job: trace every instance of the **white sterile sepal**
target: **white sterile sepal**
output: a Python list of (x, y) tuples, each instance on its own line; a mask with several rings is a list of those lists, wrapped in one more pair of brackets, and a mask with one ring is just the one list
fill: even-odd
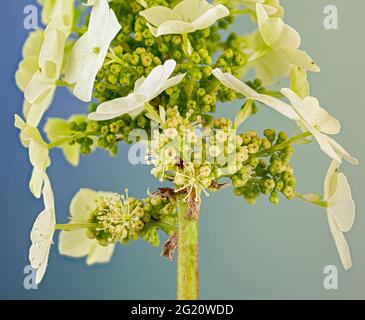
[(349, 247), (343, 233), (350, 231), (353, 225), (355, 218), (355, 204), (352, 198), (351, 189), (345, 174), (339, 172), (339, 162), (333, 161), (331, 164), (326, 177), (324, 185), (324, 199), (328, 204), (326, 209), (329, 226), (343, 265), (346, 270), (351, 268), (352, 264), (351, 256)]
[(217, 68), (213, 70), (213, 74), (222, 84), (231, 89), (243, 95), (248, 99), (260, 102), (272, 108), (290, 119), (295, 120), (299, 120), (299, 117), (290, 105), (287, 104), (278, 99), (264, 94), (260, 94), (251, 88), (246, 84), (229, 73), (223, 73), (221, 69)]
[(229, 11), (223, 4), (213, 5), (204, 0), (183, 0), (172, 9), (162, 6), (155, 6), (142, 11), (139, 13), (147, 20), (150, 31), (156, 37), (169, 34), (185, 34), (207, 28), (213, 24), (218, 20), (227, 16), (231, 13)]
[(45, 175), (43, 191), (42, 190), (45, 209), (38, 216), (33, 226), (30, 237), (32, 244), (29, 251), (29, 259), (31, 266), (37, 270), (36, 283), (39, 284), (43, 278), (47, 268), (50, 250), (52, 243), (55, 230), (56, 220), (55, 214), (54, 197), (51, 185), (48, 176)]
[(113, 10), (109, 8), (107, 0), (97, 0), (95, 1), (89, 1), (88, 5), (92, 4), (93, 6), (91, 13), (88, 30), (85, 34), (81, 36), (75, 44), (70, 53), (66, 67), (65, 76), (65, 81), (74, 85), (73, 92), (76, 97), (85, 102), (90, 102), (92, 98), (92, 93), (96, 76), (98, 72), (102, 67), (111, 42), (122, 28)]
[(186, 74), (181, 74), (170, 78), (171, 74), (173, 73), (177, 63), (173, 60), (167, 60), (165, 63), (154, 68), (146, 78), (142, 77), (135, 82), (134, 91), (127, 96), (103, 103), (97, 108), (96, 112), (89, 114), (89, 119), (97, 121), (112, 119), (125, 114), (129, 114), (134, 117), (144, 110), (144, 105), (155, 98), (167, 89), (180, 83), (184, 78)]
[(43, 139), (38, 129), (27, 124), (17, 115), (15, 115), (15, 125), (20, 131), (20, 139), (24, 147), (28, 148), (29, 154), (29, 159), (33, 167), (33, 171), (29, 185), (31, 191), (36, 198), (40, 198), (45, 179), (46, 179), (46, 169), (50, 166), (51, 162), (49, 155), (49, 151), (47, 143)]
[(328, 135), (333, 135), (338, 134), (341, 130), (341, 126), (340, 122), (319, 105), (319, 100), (313, 97), (308, 97), (301, 99), (295, 92), (287, 88), (281, 90), (283, 95), (287, 97), (290, 101), (294, 110), (295, 110), (300, 118), (299, 120), (299, 124), (302, 129), (310, 132), (318, 142), (322, 151), (334, 160), (338, 161), (340, 164), (343, 158), (350, 163), (355, 165), (359, 164), (358, 160), (350, 155), (347, 151)]
[(320, 70), (311, 57), (306, 52), (299, 49), (301, 42), (301, 38), (298, 32), (288, 25), (284, 23), (282, 19), (275, 17), (270, 17), (262, 5), (259, 3), (256, 4), (256, 11), (259, 29), (259, 35), (263, 44), (251, 54), (248, 61), (253, 63), (257, 69), (257, 77), (261, 79), (266, 84), (270, 83), (278, 76), (286, 76), (290, 71), (291, 66), (299, 66), (308, 71), (319, 72)]

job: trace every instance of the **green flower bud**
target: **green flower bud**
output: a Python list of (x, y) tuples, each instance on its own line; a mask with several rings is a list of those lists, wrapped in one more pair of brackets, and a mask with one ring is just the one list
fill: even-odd
[(284, 182), (281, 180), (279, 180), (276, 184), (275, 189), (278, 191), (282, 191), (284, 187)]
[(272, 146), (272, 144), (270, 140), (268, 139), (262, 139), (262, 145), (266, 150), (271, 148)]
[(280, 199), (277, 194), (276, 192), (272, 192), (270, 197), (269, 199), (270, 203), (275, 204), (275, 205), (280, 203)]
[(131, 81), (130, 83), (130, 78), (128, 76), (124, 76), (119, 79), (119, 83), (123, 85), (123, 86), (127, 86), (130, 85)]
[(174, 45), (178, 45), (181, 44), (182, 40), (180, 35), (173, 35), (172, 38), (172, 42)]
[(259, 159), (258, 159), (254, 157), (250, 159), (249, 158), (249, 162), (252, 167), (256, 168), (259, 163)]
[(141, 58), (142, 64), (144, 67), (148, 67), (151, 66), (151, 65), (153, 61), (151, 57), (152, 56), (145, 54), (147, 55), (143, 55)]
[(112, 64), (110, 67), (110, 72), (114, 74), (114, 75), (118, 75), (121, 71), (122, 67), (118, 64)]
[(226, 49), (223, 54), (224, 58), (231, 59), (233, 58), (234, 54), (233, 50), (231, 49)]
[(200, 57), (204, 59), (208, 58), (209, 56), (209, 52), (205, 49), (200, 49), (198, 52)]
[(139, 31), (137, 32), (136, 32), (135, 36), (135, 40), (139, 42), (141, 42), (143, 39), (143, 33)]
[(89, 155), (91, 153), (91, 149), (90, 147), (86, 145), (82, 145), (80, 148), (80, 150), (81, 154), (85, 155)]
[(265, 188), (270, 190), (270, 191), (274, 189), (275, 187), (275, 181), (272, 179), (266, 179), (264, 182), (264, 184)]
[(294, 198), (295, 194), (294, 189), (292, 187), (288, 186), (284, 187), (284, 188), (282, 192), (284, 195), (284, 196), (288, 198), (289, 200)]
[(146, 39), (152, 38), (153, 36), (148, 28), (144, 30), (143, 33), (143, 37)]
[(101, 132), (103, 135), (107, 135), (109, 132), (109, 126), (105, 125), (106, 126), (101, 127)]
[(246, 58), (245, 60), (244, 56), (239, 54), (239, 55), (236, 56), (234, 60), (235, 60), (235, 61), (238, 66), (243, 66), (246, 62)]
[(209, 105), (203, 105), (201, 109), (202, 112), (206, 113), (211, 112), (211, 106)]
[(145, 42), (144, 42), (147, 47), (150, 47), (154, 45), (155, 43), (155, 39), (151, 38), (150, 39), (146, 39)]
[(107, 81), (111, 84), (115, 85), (118, 81), (118, 77), (116, 75), (112, 74), (108, 76)]
[(208, 76), (212, 75), (213, 70), (212, 67), (208, 66), (206, 66), (203, 68), (203, 72), (205, 76), (210, 77)]
[(264, 129), (264, 134), (266, 138), (272, 142), (272, 140), (273, 142), (276, 136), (276, 133), (274, 129), (266, 129), (265, 131)]
[(192, 100), (190, 100), (187, 102), (187, 106), (188, 110), (191, 109), (196, 109), (197, 104), (196, 101)]
[(213, 101), (213, 99), (211, 95), (207, 94), (203, 97), (203, 102), (206, 104), (211, 104)]
[(161, 59), (159, 57), (155, 56), (154, 58), (153, 56), (153, 62), (157, 67), (157, 65), (161, 65), (162, 63)]
[(161, 205), (162, 199), (160, 195), (155, 195), (151, 198), (151, 202), (152, 206), (156, 207)]
[(240, 179), (236, 177), (234, 177), (232, 181), (234, 187), (236, 188), (243, 187), (245, 185), (245, 181)]
[(278, 138), (281, 140), (279, 141), (284, 141), (288, 140), (288, 136), (285, 132), (281, 131), (280, 133), (279, 131)]
[(237, 196), (242, 196), (243, 194), (242, 189), (238, 188), (234, 188), (236, 189), (233, 189), (234, 194)]
[(202, 74), (199, 69), (194, 69), (191, 74), (193, 80), (198, 81), (202, 79)]
[(118, 133), (120, 128), (120, 127), (118, 122), (113, 122), (115, 123), (110, 124), (109, 129), (110, 127), (110, 132), (114, 133)]
[(193, 52), (191, 56), (191, 59), (194, 64), (199, 64), (201, 60), (201, 58), (198, 52)]
[(210, 65), (212, 64), (212, 59), (209, 55), (208, 57), (204, 59), (205, 64)]

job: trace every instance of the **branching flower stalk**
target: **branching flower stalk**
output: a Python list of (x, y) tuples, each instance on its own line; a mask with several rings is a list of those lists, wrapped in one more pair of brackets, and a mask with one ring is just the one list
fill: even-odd
[[(278, 0), (229, 0), (209, 2), (205, 0), (89, 0), (85, 5), (75, 0), (38, 0), (43, 7), (42, 18), (44, 28), (30, 33), (23, 49), (23, 58), (16, 74), (16, 82), (24, 94), (23, 117), (15, 115), (15, 126), (19, 129), (21, 143), (27, 149), (33, 170), (29, 188), (36, 198), (43, 198), (45, 208), (36, 219), (31, 234), (30, 263), (37, 271), (37, 284), (44, 278), (55, 231), (60, 231), (58, 246), (60, 254), (78, 258), (85, 257), (88, 265), (109, 262), (117, 245), (126, 245), (132, 241), (143, 240), (157, 247), (160, 243), (161, 231), (167, 238), (162, 247), (162, 255), (170, 260), (177, 258), (177, 299), (198, 300), (198, 227), (201, 204), (212, 193), (231, 186), (234, 194), (253, 206), (260, 196), (266, 196), (270, 204), (277, 205), (283, 199), (300, 199), (325, 209), (330, 229), (345, 270), (352, 266), (349, 247), (343, 234), (352, 228), (355, 216), (355, 206), (346, 176), (339, 170), (344, 159), (354, 165), (359, 162), (331, 137), (341, 132), (341, 123), (321, 107), (318, 99), (311, 96), (307, 72), (320, 72), (319, 68), (310, 56), (300, 48), (300, 34), (283, 21), (284, 11)], [(47, 173), (55, 149), (61, 149), (67, 161), (74, 166), (79, 165), (81, 157), (101, 149), (115, 157), (122, 142), (132, 145), (128, 158), (134, 163), (143, 162), (151, 167), (151, 174), (165, 186), (141, 199), (117, 192), (109, 192), (81, 189), (74, 197), (70, 206), (70, 222), (63, 224), (57, 222), (51, 181)], [(315, 143), (332, 161), (325, 180), (323, 195), (297, 192), (294, 168), (290, 164), (296, 147)], [(51, 105), (57, 87), (66, 87), (74, 96), (88, 104), (86, 114), (73, 114), (68, 119), (47, 118), (44, 128), (45, 138), (39, 127)], [(270, 127), (261, 133), (248, 128), (250, 118), (268, 110), (278, 113), (296, 124), (300, 132), (292, 136)], [(237, 34), (228, 30), (236, 18), (244, 16), (257, 25), (257, 30), (248, 34)], [(229, 101), (238, 101), (242, 106), (234, 119), (216, 116), (215, 112)], [(274, 84), (282, 78), (291, 80), (289, 88), (279, 88)], [(257, 78), (249, 80), (246, 76), (252, 68)], [(143, 161), (136, 155), (145, 150)]]

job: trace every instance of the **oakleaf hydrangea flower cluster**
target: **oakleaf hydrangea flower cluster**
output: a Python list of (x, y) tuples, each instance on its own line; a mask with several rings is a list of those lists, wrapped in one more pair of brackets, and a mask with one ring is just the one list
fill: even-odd
[[(45, 209), (37, 218), (31, 233), (30, 263), (37, 271), (37, 283), (41, 281), (45, 273), (55, 232), (61, 230), (58, 245), (61, 254), (77, 258), (85, 257), (88, 265), (109, 262), (117, 245), (142, 239), (154, 246), (160, 245), (161, 231), (168, 236), (161, 254), (172, 260), (176, 249), (178, 262), (178, 299), (197, 299), (197, 228), (201, 203), (209, 194), (231, 186), (234, 194), (254, 205), (260, 196), (266, 196), (269, 203), (276, 205), (283, 199), (299, 199), (324, 208), (341, 259), (346, 270), (352, 266), (349, 248), (343, 234), (351, 229), (356, 214), (347, 177), (338, 171), (343, 159), (355, 165), (359, 162), (330, 136), (341, 132), (341, 123), (321, 107), (317, 98), (311, 96), (307, 72), (320, 72), (319, 67), (301, 47), (301, 38), (297, 31), (283, 21), (285, 11), (278, 0), (230, 0), (222, 1), (190, 0), (90, 0), (85, 3), (74, 0), (40, 0), (44, 27), (30, 33), (23, 47), (23, 59), (16, 74), (16, 82), (24, 94), (23, 117), (15, 115), (15, 125), (20, 131), (20, 140), (29, 153), (29, 161), (34, 166), (29, 189), (37, 199), (43, 196)], [(51, 180), (47, 174), (54, 148), (60, 148), (70, 165), (79, 166), (81, 158), (99, 149), (107, 150), (111, 156), (117, 155), (120, 143), (126, 143), (145, 151), (143, 162), (151, 167), (151, 174), (167, 185), (141, 199), (119, 193), (81, 189), (71, 202), (69, 223), (57, 224)], [(321, 150), (333, 161), (327, 174), (323, 196), (311, 193), (302, 195), (296, 189), (296, 176), (290, 162), (294, 154), (294, 146), (306, 144), (317, 141)], [(73, 114), (67, 119), (47, 117), (43, 132), (39, 127), (53, 101), (55, 90), (64, 86), (78, 99), (89, 104), (85, 114)], [(269, 127), (261, 133), (248, 127), (248, 119), (259, 112), (259, 105), (262, 112), (269, 108), (297, 124), (300, 133), (293, 136)], [(239, 34), (228, 31), (237, 16), (248, 16), (257, 27), (253, 33)], [(216, 116), (215, 111), (228, 101), (240, 101), (242, 107), (234, 119)], [(290, 88), (277, 88), (276, 81), (283, 78), (290, 79)], [(256, 79), (244, 79), (250, 70), (254, 70)]]

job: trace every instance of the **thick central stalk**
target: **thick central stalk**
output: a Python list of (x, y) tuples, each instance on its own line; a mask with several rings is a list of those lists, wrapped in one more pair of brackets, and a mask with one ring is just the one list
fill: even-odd
[(189, 207), (187, 201), (183, 199), (180, 199), (178, 205), (179, 224), (178, 239), (178, 249), (177, 272), (177, 300), (198, 300), (198, 219), (189, 217), (187, 216)]

